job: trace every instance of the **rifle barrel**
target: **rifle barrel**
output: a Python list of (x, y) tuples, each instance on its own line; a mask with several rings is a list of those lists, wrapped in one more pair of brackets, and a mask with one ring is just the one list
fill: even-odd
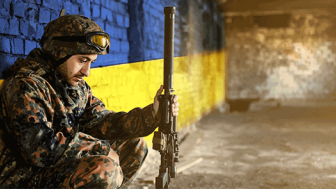
[(175, 13), (175, 7), (164, 7), (165, 20), (164, 27), (164, 94), (166, 95), (170, 95), (173, 91), (173, 78), (174, 58), (174, 33)]

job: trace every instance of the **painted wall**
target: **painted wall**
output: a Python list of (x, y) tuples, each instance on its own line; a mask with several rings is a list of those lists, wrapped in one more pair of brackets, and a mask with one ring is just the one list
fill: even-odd
[[(98, 57), (93, 66), (90, 77), (85, 79), (93, 89), (93, 93), (105, 103), (107, 108), (116, 111), (128, 111), (135, 107), (143, 107), (153, 102), (154, 95), (163, 82), (163, 54), (164, 20), (163, 7), (168, 6), (176, 6), (175, 33), (175, 49), (174, 84), (175, 94), (179, 95), (180, 109), (178, 120), (178, 130), (185, 128), (198, 120), (215, 106), (224, 101), (225, 71), (224, 61), (225, 55), (223, 48), (223, 21), (218, 12), (215, 3), (209, 0), (198, 0), (194, 1), (184, 0), (75, 0), (68, 1), (54, 0), (21, 0), (13, 1), (5, 0), (0, 2), (0, 25), (5, 27), (0, 27), (0, 72), (11, 66), (18, 57), (25, 57), (32, 49), (36, 48), (43, 33), (43, 29), (49, 21), (57, 18), (59, 13), (62, 8), (66, 9), (66, 14), (79, 14), (89, 17), (99, 24), (111, 37), (111, 43), (110, 54)], [(145, 139), (151, 146), (151, 135)]]
[(230, 14), (226, 14), (226, 26), (227, 56), (228, 74), (227, 72), (228, 86), (228, 94), (227, 98), (236, 99), (259, 97), (263, 99), (268, 99), (291, 100), (296, 99), (303, 100), (328, 98), (335, 93), (335, 87), (334, 83), (336, 75), (335, 70), (336, 47), (335, 38), (335, 18), (333, 14), (324, 10), (301, 10), (287, 11), (282, 11)]
[[(192, 56), (188, 56), (178, 57), (174, 59), (174, 93), (179, 96), (180, 109), (178, 119), (178, 131), (199, 120), (202, 116), (208, 112), (215, 106), (224, 101), (224, 60), (225, 56), (224, 52), (214, 52), (206, 55), (201, 54)], [(92, 88), (94, 95), (101, 99), (105, 104), (107, 108), (116, 111), (128, 111), (136, 107), (143, 107), (153, 102), (154, 95), (163, 82), (163, 59), (149, 61), (92, 69), (91, 76), (85, 79)], [(184, 72), (179, 69), (179, 66), (192, 62), (189, 72)], [(208, 68), (203, 70), (203, 64), (209, 64), (217, 69)], [(145, 138), (150, 146), (151, 144), (151, 136)]]

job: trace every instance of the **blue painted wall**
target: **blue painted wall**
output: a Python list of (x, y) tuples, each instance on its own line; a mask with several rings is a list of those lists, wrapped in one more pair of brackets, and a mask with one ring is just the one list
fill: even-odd
[[(175, 26), (175, 57), (186, 55), (185, 47), (185, 43), (180, 41), (187, 38), (182, 36), (182, 26), (181, 17), (187, 17), (186, 13), (180, 15), (179, 11), (188, 4), (189, 0), (17, 0), (13, 1), (9, 0), (0, 0), (0, 79), (2, 79), (2, 71), (10, 67), (18, 57), (26, 57), (31, 50), (39, 46), (39, 41), (42, 36), (44, 27), (52, 20), (57, 18), (62, 8), (66, 9), (66, 14), (79, 14), (89, 17), (102, 27), (106, 32), (110, 34), (111, 42), (110, 54), (103, 56), (99, 56), (98, 60), (91, 66), (98, 67), (150, 60), (163, 58), (164, 30), (164, 15), (163, 10), (165, 6), (174, 6), (177, 8)], [(197, 0), (198, 4), (202, 1)]]

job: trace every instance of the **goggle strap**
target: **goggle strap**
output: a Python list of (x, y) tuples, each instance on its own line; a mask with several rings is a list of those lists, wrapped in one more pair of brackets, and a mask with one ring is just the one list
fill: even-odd
[(84, 36), (57, 36), (52, 38), (55, 40), (56, 40), (68, 42), (80, 42), (85, 43), (86, 41), (86, 37)]
[(65, 42), (77, 42), (86, 43), (86, 44), (95, 48), (99, 51), (101, 52), (105, 50), (109, 46), (105, 47), (106, 48), (100, 46), (96, 44), (91, 42), (92, 41), (87, 41), (87, 40), (86, 36), (57, 36), (53, 37), (53, 41), (54, 40)]

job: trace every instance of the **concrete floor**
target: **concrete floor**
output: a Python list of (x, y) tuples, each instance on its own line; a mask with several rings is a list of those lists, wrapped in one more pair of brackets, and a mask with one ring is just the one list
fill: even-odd
[[(212, 113), (201, 120), (197, 125), (197, 131), (193, 132), (181, 145), (181, 161), (178, 165), (178, 169), (185, 167), (189, 164), (195, 162), (193, 166), (179, 173), (176, 178), (172, 179), (170, 189), (203, 188), (245, 188), (249, 189), (270, 188), (300, 188), (304, 189), (327, 188), (336, 188), (336, 103), (332, 101), (322, 102), (292, 102), (282, 103), (280, 107), (276, 107), (276, 103), (270, 102), (255, 102), (247, 113), (231, 113), (227, 114), (216, 112)], [(157, 176), (158, 164), (158, 156), (154, 157), (156, 152), (153, 152), (145, 168), (132, 188), (154, 188), (150, 181)]]

